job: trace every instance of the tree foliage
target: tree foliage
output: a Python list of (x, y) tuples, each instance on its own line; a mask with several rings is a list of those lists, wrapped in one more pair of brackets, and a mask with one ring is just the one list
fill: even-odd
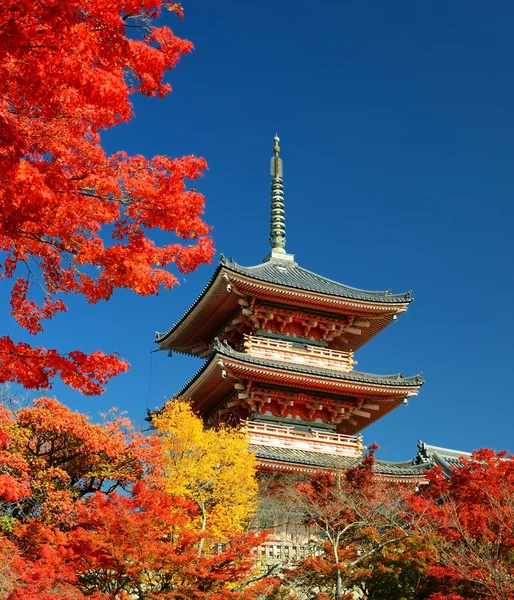
[(460, 459), (460, 465), (444, 473), (439, 467), (425, 472), (425, 482), (406, 486), (377, 478), (373, 472), (373, 452), (362, 460), (359, 465), (342, 473), (320, 472), (296, 487), (294, 506), (303, 523), (311, 526), (311, 556), (284, 571), (289, 590), (299, 598), (333, 599), (400, 600), (514, 600), (514, 458), (506, 453), (483, 449)]
[(57, 519), (65, 522), (73, 512), (76, 499), (104, 489), (110, 492), (128, 489), (137, 481), (145, 477), (156, 477), (161, 453), (157, 441), (133, 432), (128, 419), (117, 416), (100, 425), (92, 424), (87, 417), (79, 413), (74, 413), (54, 399), (40, 397), (33, 406), (20, 409), (15, 416), (6, 408), (0, 409), (0, 494), (2, 498), (2, 518), (7, 525), (9, 519), (26, 522), (37, 516), (38, 522), (52, 522)]
[(429, 569), (435, 558), (433, 537), (429, 535), (415, 535), (416, 529), (412, 529), (413, 536), (391, 545), (384, 547), (377, 552), (369, 556), (359, 565), (359, 569), (355, 572), (354, 581), (367, 599), (372, 600), (426, 600), (433, 592), (439, 588), (438, 582), (429, 576)]
[(505, 452), (497, 453), (487, 448), (473, 453), (471, 457), (461, 459), (462, 466), (453, 470), (450, 478), (445, 477), (441, 469), (435, 469), (427, 474), (430, 484), (423, 492), (412, 497), (411, 502), (412, 510), (421, 520), (425, 534), (433, 536), (437, 552), (430, 564), (429, 575), (439, 582), (439, 592), (430, 597), (436, 600), (451, 600), (487, 598), (498, 600), (512, 600), (514, 596), (514, 458)]
[[(43, 321), (66, 309), (63, 294), (80, 294), (92, 303), (108, 299), (116, 288), (127, 288), (143, 295), (155, 294), (161, 286), (171, 288), (178, 280), (166, 267), (174, 263), (185, 274), (212, 257), (213, 251), (208, 227), (202, 220), (204, 197), (186, 186), (186, 180), (199, 178), (206, 167), (205, 160), (191, 156), (173, 160), (163, 155), (149, 159), (120, 152), (109, 157), (100, 145), (100, 133), (132, 118), (131, 94), (137, 93), (160, 98), (172, 90), (163, 78), (193, 46), (172, 33), (171, 29), (154, 25), (163, 8), (182, 16), (180, 4), (166, 0), (1, 0), (0, 5), (0, 227), (1, 277), (12, 280), (11, 312), (19, 325), (35, 335), (41, 331)], [(87, 394), (99, 394), (109, 378), (128, 368), (125, 360), (99, 351), (89, 354), (76, 350), (63, 354), (54, 349), (39, 348), (4, 336), (0, 338), (0, 382), (13, 381), (30, 388), (50, 388), (52, 378), (58, 374), (67, 384)], [(175, 234), (176, 240), (160, 247), (148, 235), (152, 228)]]
[[(255, 575), (252, 549), (263, 537), (227, 529), (214, 546), (215, 534), (208, 529), (202, 532), (195, 525), (199, 516), (198, 505), (192, 500), (167, 493), (163, 474), (163, 453), (158, 437), (148, 438), (134, 432), (126, 419), (118, 416), (97, 424), (51, 399), (43, 398), (14, 414), (3, 408), (0, 415), (0, 597), (10, 600), (52, 600), (90, 598), (94, 600), (207, 599), (253, 600), (263, 591), (274, 585), (274, 581), (261, 581), (255, 586), (245, 585)], [(206, 535), (213, 542), (210, 551), (198, 552)]]
[(248, 439), (244, 432), (224, 426), (205, 430), (202, 420), (194, 414), (189, 404), (185, 402), (173, 401), (168, 403), (159, 414), (154, 416), (153, 421), (159, 432), (164, 447), (167, 466), (167, 481), (166, 486), (169, 493), (191, 499), (199, 508), (202, 519), (199, 525), (201, 530), (208, 528), (219, 538), (226, 531), (237, 530), (241, 531), (256, 507), (257, 484), (255, 476), (256, 466), (256, 457), (248, 452)]
[(199, 599), (203, 598), (245, 600), (288, 597), (291, 590), (301, 597), (347, 599), (358, 589), (367, 600), (444, 600), (513, 599), (514, 460), (508, 455), (487, 450), (476, 452), (447, 478), (438, 468), (426, 474), (429, 484), (417, 490), (378, 480), (373, 471), (373, 452), (352, 469), (342, 473), (320, 472), (293, 487), (286, 510), (311, 530), (313, 555), (297, 564), (283, 567), (282, 581), (266, 577), (267, 570), (256, 570), (252, 548), (265, 537), (243, 532), (243, 526), (254, 505), (254, 469), (243, 434), (223, 429), (206, 431), (187, 403), (172, 402), (156, 419), (160, 434), (147, 437), (133, 431), (129, 421), (115, 412), (98, 425), (50, 398), (39, 398), (33, 405), (14, 411), (0, 408), (0, 597), (10, 600), (54, 600), (66, 598), (102, 600)]
[(388, 482), (382, 481), (374, 475), (374, 454), (377, 447), (373, 445), (366, 456), (354, 467), (344, 472), (324, 472), (313, 475), (308, 482), (299, 484), (296, 489), (296, 512), (310, 529), (316, 551), (287, 574), (294, 588), (309, 592), (313, 597), (342, 599), (352, 597), (349, 591), (355, 589), (365, 578), (370, 562), (384, 551), (409, 539), (412, 533), (400, 500), (404, 490)]

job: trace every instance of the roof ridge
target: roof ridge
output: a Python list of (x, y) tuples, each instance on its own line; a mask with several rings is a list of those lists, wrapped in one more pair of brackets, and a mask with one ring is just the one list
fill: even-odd
[(444, 455), (448, 453), (454, 456), (472, 456), (471, 452), (464, 451), (447, 448), (437, 446), (426, 443), (419, 440), (418, 443), (418, 448), (420, 443), (425, 451), (431, 451), (435, 454)]

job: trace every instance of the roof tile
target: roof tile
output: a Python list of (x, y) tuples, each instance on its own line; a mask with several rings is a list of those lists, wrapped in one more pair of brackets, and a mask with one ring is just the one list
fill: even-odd
[(392, 294), (390, 290), (382, 291), (369, 291), (350, 287), (312, 272), (299, 266), (296, 262), (273, 259), (252, 267), (244, 267), (222, 256), (221, 264), (231, 271), (265, 282), (298, 289), (310, 291), (317, 293), (363, 301), (391, 303), (404, 303), (412, 301), (411, 293), (397, 294)]
[(295, 261), (282, 261), (278, 259), (271, 259), (255, 266), (247, 267), (239, 265), (231, 259), (227, 259), (222, 255), (219, 264), (202, 292), (189, 308), (173, 326), (164, 333), (156, 332), (155, 343), (162, 343), (192, 312), (199, 303), (213, 283), (222, 268), (259, 281), (312, 292), (320, 294), (369, 302), (400, 304), (408, 303), (413, 300), (410, 292), (402, 294), (392, 294), (390, 290), (382, 291), (368, 291), (350, 287), (319, 275), (301, 267)]

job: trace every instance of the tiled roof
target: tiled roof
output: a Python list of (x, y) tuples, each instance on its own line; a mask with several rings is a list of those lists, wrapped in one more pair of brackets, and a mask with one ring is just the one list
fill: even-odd
[[(250, 451), (256, 455), (258, 459), (269, 460), (291, 464), (330, 469), (347, 469), (353, 467), (359, 462), (358, 458), (334, 455), (312, 451), (289, 448), (274, 447), (255, 444), (250, 444)], [(420, 451), (413, 460), (402, 462), (392, 462), (380, 460), (375, 460), (375, 472), (382, 475), (401, 477), (422, 477), (424, 471), (437, 465), (441, 467), (446, 476), (450, 476), (452, 469), (461, 466), (461, 462), (457, 457), (470, 454), (453, 450), (447, 450), (446, 454), (432, 453), (426, 459), (420, 460)]]
[(252, 267), (244, 267), (222, 256), (221, 264), (230, 270), (253, 279), (282, 286), (304, 290), (326, 295), (336, 296), (355, 300), (386, 303), (407, 303), (413, 300), (410, 292), (402, 294), (392, 294), (390, 290), (384, 291), (369, 291), (350, 287), (312, 272), (299, 266), (296, 262), (288, 260), (272, 259)]
[(412, 297), (410, 292), (402, 294), (393, 294), (389, 291), (368, 291), (350, 287), (336, 282), (301, 267), (295, 261), (287, 261), (274, 258), (252, 267), (245, 267), (237, 264), (231, 259), (227, 259), (222, 255), (219, 264), (201, 293), (190, 307), (170, 329), (162, 333), (156, 332), (155, 342), (160, 343), (166, 339), (187, 317), (201, 301), (215, 280), (222, 268), (255, 280), (301, 290), (314, 292), (319, 294), (369, 302), (400, 304), (412, 302)]
[(417, 387), (423, 385), (423, 380), (421, 374), (409, 377), (404, 377), (402, 373), (390, 375), (377, 375), (356, 371), (347, 372), (334, 370), (289, 362), (255, 357), (245, 353), (236, 351), (227, 345), (223, 344), (216, 340), (213, 349), (214, 353), (222, 354), (251, 364), (255, 364), (290, 371), (310, 374), (337, 379), (352, 381), (356, 381), (364, 383), (412, 387)]
[(246, 353), (236, 351), (227, 345), (220, 342), (216, 339), (214, 343), (213, 350), (202, 366), (178, 392), (173, 397), (180, 397), (199, 377), (216, 356), (227, 356), (247, 363), (296, 372), (349, 381), (354, 381), (378, 385), (413, 387), (418, 387), (424, 384), (421, 374), (410, 377), (404, 377), (402, 373), (391, 375), (377, 375), (355, 371), (346, 372), (314, 367), (314, 366), (296, 364), (288, 362), (254, 357)]
[(413, 461), (396, 462), (392, 462), (380, 460), (375, 460), (375, 472), (384, 475), (389, 475), (401, 477), (404, 476), (422, 476), (424, 471), (433, 465), (427, 464), (414, 464)]
[(342, 456), (335, 456), (330, 454), (298, 449), (292, 448), (284, 448), (267, 446), (254, 444), (250, 444), (249, 450), (256, 455), (258, 459), (267, 460), (271, 460), (301, 465), (315, 466), (323, 468), (342, 469), (347, 469), (357, 464), (358, 459), (352, 457)]
[(461, 464), (460, 457), (470, 457), (471, 453), (429, 445), (418, 439), (418, 452), (416, 458), (414, 459), (417, 464), (433, 466), (436, 465), (442, 468), (444, 474), (448, 477), (451, 475), (452, 469), (459, 467)]
[[(255, 454), (258, 459), (265, 460), (270, 460), (298, 465), (331, 469), (348, 469), (358, 464), (360, 459), (346, 456), (337, 456), (325, 453), (289, 448), (272, 447), (254, 444), (249, 445), (250, 452)], [(375, 471), (380, 474), (387, 475), (395, 475), (399, 477), (408, 476), (422, 476), (424, 470), (433, 466), (428, 464), (414, 464), (413, 461), (399, 462), (391, 462), (375, 460)]]

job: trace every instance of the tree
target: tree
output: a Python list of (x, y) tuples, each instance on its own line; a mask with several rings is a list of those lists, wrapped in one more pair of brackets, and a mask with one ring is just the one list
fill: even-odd
[[(205, 198), (195, 190), (186, 188), (185, 180), (199, 178), (206, 167), (205, 160), (191, 156), (181, 158), (129, 156), (122, 152), (107, 156), (100, 145), (100, 133), (132, 118), (131, 94), (138, 92), (151, 97), (162, 97), (172, 90), (163, 78), (192, 47), (191, 43), (176, 37), (168, 27), (158, 27), (153, 24), (164, 7), (182, 17), (181, 5), (170, 0), (0, 0), (0, 227), (1, 277), (14, 280), (11, 296), (11, 312), (18, 324), (34, 335), (42, 331), (42, 322), (65, 310), (63, 294), (81, 294), (91, 303), (109, 299), (116, 288), (127, 288), (143, 295), (156, 294), (161, 286), (171, 288), (178, 280), (165, 268), (174, 263), (183, 274), (191, 271), (214, 255), (208, 227), (201, 219)], [(18, 382), (28, 388), (50, 388), (52, 378), (59, 375), (65, 383), (87, 394), (99, 394), (109, 379), (129, 367), (121, 358), (98, 351), (89, 354), (76, 350), (63, 354), (54, 349), (37, 347), (0, 336), (0, 382)], [(173, 233), (177, 241), (159, 247), (148, 235), (151, 228)]]
[(165, 452), (167, 467), (167, 480), (166, 487), (169, 493), (191, 499), (198, 507), (201, 515), (200, 530), (204, 531), (208, 528), (218, 539), (223, 538), (224, 532), (236, 530), (241, 532), (256, 507), (257, 484), (255, 479), (256, 465), (256, 457), (248, 452), (248, 439), (244, 432), (223, 425), (214, 429), (205, 429), (202, 420), (194, 414), (189, 403), (178, 401), (170, 401), (161, 412), (153, 417), (153, 422), (161, 437)]
[(134, 432), (128, 420), (119, 416), (114, 416), (100, 425), (92, 423), (85, 415), (71, 411), (55, 399), (39, 398), (32, 406), (20, 409), (14, 415), (6, 408), (0, 408), (0, 474), (1, 522), (4, 529), (9, 530), (13, 522), (28, 522), (36, 516), (39, 523), (51, 523), (57, 520), (63, 522), (72, 517), (76, 500), (94, 492), (102, 490), (113, 492), (119, 489), (126, 491), (136, 482), (144, 477), (150, 480), (160, 476), (161, 453), (158, 441)]
[(363, 576), (363, 569), (370, 558), (387, 548), (403, 542), (413, 535), (409, 522), (405, 518), (401, 502), (402, 490), (389, 482), (383, 482), (376, 478), (373, 471), (374, 455), (377, 446), (373, 445), (359, 464), (344, 472), (320, 472), (312, 476), (309, 482), (299, 484), (296, 489), (296, 510), (305, 525), (313, 529), (313, 542), (318, 547), (318, 551), (294, 568), (288, 575), (294, 586), (305, 592), (320, 594), (319, 598), (333, 597), (337, 600), (345, 599), (347, 591), (358, 586)]
[(263, 536), (227, 530), (211, 551), (197, 552), (205, 536), (214, 541), (216, 537), (207, 529), (202, 533), (195, 525), (199, 516), (198, 506), (193, 501), (166, 493), (163, 475), (163, 453), (158, 437), (147, 438), (133, 432), (128, 421), (118, 416), (97, 424), (51, 399), (43, 398), (15, 413), (3, 409), (0, 413), (0, 557), (0, 596), (9, 600), (51, 600), (90, 598), (94, 600), (211, 599), (253, 600), (274, 582), (260, 581), (258, 586), (245, 585), (254, 578), (253, 547), (261, 542)]
[(465, 598), (493, 598), (497, 600), (512, 600), (514, 596), (514, 458), (505, 452), (496, 453), (488, 448), (474, 452), (470, 458), (461, 458), (462, 467), (453, 469), (449, 480), (438, 467), (427, 474), (430, 484), (421, 494), (414, 495), (411, 499), (412, 510), (420, 519), (426, 534), (434, 536), (437, 552), (431, 561), (429, 574), (439, 582), (439, 592), (430, 597), (436, 600), (455, 600)]
[(434, 551), (433, 536), (426, 536), (420, 535), (407, 538), (397, 543), (386, 546), (363, 561), (355, 572), (354, 579), (367, 600), (424, 600), (429, 597), (431, 593), (438, 589), (437, 583), (428, 574), (431, 562), (435, 556)]

